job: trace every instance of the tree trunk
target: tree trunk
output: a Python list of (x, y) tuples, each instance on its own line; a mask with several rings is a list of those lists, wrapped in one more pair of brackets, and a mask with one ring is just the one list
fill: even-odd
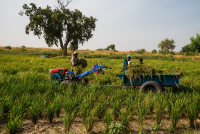
[(60, 46), (63, 51), (63, 42), (60, 36), (59, 40), (60, 42)]
[(63, 47), (62, 51), (62, 55), (63, 57), (67, 56), (67, 48), (69, 41), (67, 40)]
[(63, 47), (62, 54), (63, 57), (67, 56), (67, 48)]

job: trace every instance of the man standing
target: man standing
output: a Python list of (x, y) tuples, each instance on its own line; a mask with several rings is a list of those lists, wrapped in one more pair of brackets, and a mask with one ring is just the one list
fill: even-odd
[(76, 71), (74, 70), (75, 68), (73, 67), (77, 66), (78, 60), (77, 55), (78, 57), (78, 53), (75, 51), (74, 50), (71, 60), (71, 72), (72, 72)]

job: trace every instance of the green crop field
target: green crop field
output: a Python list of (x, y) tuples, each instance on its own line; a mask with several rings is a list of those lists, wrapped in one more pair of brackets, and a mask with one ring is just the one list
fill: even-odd
[[(189, 59), (175, 59), (170, 56), (161, 60), (152, 56), (150, 58), (143, 56), (145, 64), (157, 69), (174, 70), (179, 70), (183, 72), (181, 79), (181, 87), (176, 89), (168, 88), (164, 91), (158, 94), (148, 93), (141, 93), (138, 89), (130, 88), (125, 89), (112, 87), (102, 87), (102, 85), (122, 85), (122, 81), (117, 76), (123, 68), (123, 56), (119, 58), (113, 58), (108, 56), (104, 56), (100, 58), (92, 57), (92, 53), (88, 53), (89, 57), (81, 56), (86, 58), (88, 65), (83, 71), (87, 71), (91, 69), (93, 64), (103, 64), (113, 69), (103, 70), (105, 74), (92, 74), (85, 77), (81, 83), (75, 83), (64, 85), (58, 84), (50, 80), (51, 75), (48, 69), (61, 68), (67, 68), (71, 70), (70, 57), (65, 58), (61, 57), (43, 58), (37, 55), (0, 54), (0, 133), (77, 133), (111, 133), (131, 133), (174, 133), (178, 134), (187, 133), (200, 133), (200, 122), (199, 118), (200, 108), (200, 65), (199, 61), (193, 61)], [(132, 55), (134, 64), (138, 64), (138, 56)]]

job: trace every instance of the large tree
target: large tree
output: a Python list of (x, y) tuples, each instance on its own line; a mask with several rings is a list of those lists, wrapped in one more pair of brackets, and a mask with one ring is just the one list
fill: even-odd
[(199, 53), (200, 51), (200, 36), (197, 32), (196, 37), (197, 38), (191, 37), (190, 40), (191, 41), (190, 44), (187, 45), (181, 48), (183, 49), (179, 52), (195, 52)]
[(94, 31), (96, 26), (95, 23), (97, 19), (91, 16), (87, 17), (80, 12), (80, 11), (76, 9), (73, 11), (67, 9), (67, 5), (72, 1), (67, 1), (67, 2), (66, 6), (61, 0), (58, 0), (58, 5), (59, 6), (54, 9), (47, 5), (47, 7), (43, 9), (41, 7), (37, 7), (36, 4), (32, 3), (30, 4), (30, 8), (28, 5), (24, 4), (22, 9), (26, 12), (20, 11), (19, 15), (23, 15), (24, 14), (29, 17), (30, 22), (29, 23), (26, 27), (26, 34), (29, 34), (30, 30), (34, 32), (32, 33), (40, 38), (42, 34), (46, 42), (49, 47), (56, 45), (58, 48), (58, 43), (60, 43), (60, 46), (62, 50), (62, 55), (65, 56), (67, 55), (67, 47), (69, 43), (73, 44), (74, 45), (82, 44), (86, 41), (87, 41), (93, 36), (92, 31)]
[(191, 37), (190, 40), (191, 40), (190, 44), (190, 48), (192, 52), (198, 52), (199, 54), (200, 50), (200, 36), (197, 32), (196, 37), (197, 38)]
[(166, 53), (170, 52), (174, 52), (173, 51), (176, 46), (174, 45), (175, 43), (173, 39), (171, 40), (170, 40), (167, 38), (163, 40), (158, 44), (158, 48), (160, 48), (160, 50), (158, 51)]

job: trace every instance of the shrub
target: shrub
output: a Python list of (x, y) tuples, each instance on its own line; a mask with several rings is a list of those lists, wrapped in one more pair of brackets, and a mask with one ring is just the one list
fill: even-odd
[(59, 56), (62, 56), (62, 50), (59, 50), (58, 53)]
[(25, 48), (21, 48), (21, 50), (19, 51), (24, 52), (28, 50)]
[(21, 48), (26, 48), (26, 46), (22, 45)]
[(111, 123), (111, 125), (109, 127), (109, 132), (107, 133), (112, 134), (120, 134), (124, 133), (125, 126), (122, 125), (118, 123)]
[(1, 102), (0, 102), (2, 110), (2, 116), (3, 120), (6, 120), (8, 116), (8, 112), (9, 112), (12, 106), (12, 98), (7, 96), (6, 96), (2, 98), (1, 97)]
[(145, 54), (143, 53), (147, 50), (145, 49), (138, 49), (136, 52), (139, 54)]
[(104, 51), (104, 49), (100, 48), (98, 49), (96, 50), (98, 51)]
[(152, 49), (152, 54), (156, 54), (157, 52), (157, 50), (155, 48), (153, 51)]
[(5, 49), (9, 49), (8, 50), (12, 49), (11, 46), (5, 46)]

